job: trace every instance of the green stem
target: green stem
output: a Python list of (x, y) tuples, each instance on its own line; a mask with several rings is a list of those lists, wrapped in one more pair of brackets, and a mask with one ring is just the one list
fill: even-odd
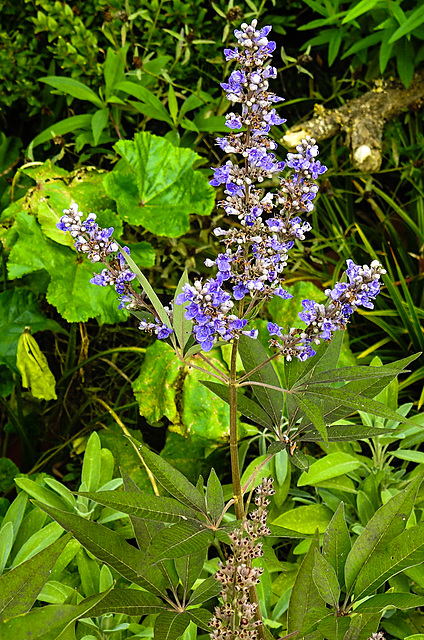
[(230, 450), (233, 488), (233, 495), (235, 507), (235, 512), (237, 520), (243, 520), (244, 516), (243, 497), (241, 487), (240, 473), (238, 453), (237, 415), (237, 398), (236, 369), (238, 345), (238, 341), (234, 340), (232, 346), (230, 370), (229, 389), (230, 411)]

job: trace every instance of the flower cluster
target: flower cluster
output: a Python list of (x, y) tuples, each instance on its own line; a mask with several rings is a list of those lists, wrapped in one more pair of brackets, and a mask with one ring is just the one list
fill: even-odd
[(243, 521), (241, 527), (229, 534), (232, 553), (224, 564), (220, 562), (215, 578), (221, 583), (222, 587), (220, 594), (222, 599), (222, 605), (215, 608), (215, 614), (209, 622), (211, 629), (210, 637), (214, 640), (233, 640), (237, 638), (245, 640), (257, 640), (257, 628), (262, 622), (255, 620), (257, 605), (250, 602), (249, 590), (258, 584), (263, 568), (252, 567), (252, 560), (263, 555), (262, 543), (257, 541), (260, 536), (269, 535), (271, 530), (266, 526), (267, 512), (267, 507), (270, 503), (268, 498), (275, 493), (273, 486), (273, 480), (264, 478), (256, 490), (255, 503), (256, 509), (249, 514), (250, 520)]
[(351, 315), (359, 305), (372, 309), (374, 300), (380, 291), (380, 276), (386, 272), (377, 260), (372, 261), (370, 266), (359, 266), (354, 264), (352, 260), (347, 260), (347, 268), (346, 273), (348, 282), (338, 282), (333, 289), (328, 289), (324, 292), (328, 299), (327, 304), (319, 304), (313, 300), (306, 299), (302, 301), (303, 311), (298, 314), (300, 319), (306, 323), (307, 327), (303, 330), (292, 328), (288, 334), (284, 334), (284, 329), (275, 323), (268, 323), (268, 330), (271, 336), (277, 336), (280, 340), (274, 338), (270, 342), (283, 353), (288, 361), (297, 356), (301, 360), (305, 360), (316, 353), (313, 347), (319, 344), (321, 340), (330, 340), (335, 331), (345, 329)]
[[(124, 254), (119, 250), (119, 246), (112, 236), (114, 228), (101, 228), (96, 222), (96, 215), (91, 213), (83, 220), (84, 214), (78, 210), (78, 204), (72, 203), (69, 208), (64, 210), (57, 228), (65, 233), (69, 231), (75, 241), (74, 245), (78, 252), (86, 253), (91, 262), (104, 264), (105, 268), (90, 279), (91, 283), (100, 286), (105, 287), (110, 285), (114, 287), (119, 297), (120, 303), (118, 308), (125, 308), (130, 310), (145, 309), (154, 315), (154, 311), (146, 304), (142, 295), (136, 292), (131, 283), (137, 276), (128, 267)], [(173, 331), (156, 317), (154, 323), (143, 320), (139, 323), (139, 328), (155, 335), (160, 339), (166, 339)], [(125, 245), (122, 250), (129, 256), (131, 251)]]
[[(237, 61), (240, 67), (231, 73), (229, 80), (221, 85), (230, 101), (241, 104), (241, 113), (230, 112), (226, 117), (226, 126), (232, 131), (227, 136), (218, 138), (217, 143), (224, 152), (241, 156), (241, 165), (230, 160), (215, 169), (210, 184), (217, 187), (224, 185), (225, 199), (217, 204), (230, 216), (236, 216), (238, 225), (227, 230), (218, 227), (214, 233), (226, 247), (215, 260), (207, 259), (204, 265), (217, 268), (216, 277), (196, 283), (195, 287), (186, 286), (184, 292), (177, 300), (178, 305), (189, 301), (185, 317), (194, 321), (194, 337), (204, 350), (209, 350), (218, 339), (238, 338), (247, 322), (234, 314), (234, 301), (239, 302), (246, 297), (250, 298), (248, 310), (258, 301), (276, 296), (286, 299), (293, 297), (283, 287), (283, 271), (287, 265), (288, 255), (296, 240), (303, 240), (311, 227), (298, 214), (314, 210), (313, 200), (319, 189), (313, 181), (327, 169), (317, 159), (318, 149), (313, 138), (304, 139), (298, 146), (295, 153), (288, 153), (286, 162), (278, 160), (274, 152), (278, 146), (269, 136), (272, 126), (286, 122), (276, 112), (275, 105), (284, 99), (269, 91), (269, 80), (277, 76), (276, 68), (266, 63), (275, 49), (275, 42), (268, 40), (270, 25), (257, 30), (257, 21), (253, 20), (251, 24), (244, 24), (233, 32), (241, 48), (224, 49), (225, 59)], [(293, 170), (290, 175), (280, 178), (280, 186), (276, 193), (266, 192), (254, 186), (279, 174), (286, 166)], [(247, 333), (255, 338), (256, 332), (251, 331)], [(223, 291), (224, 282), (230, 293)]]

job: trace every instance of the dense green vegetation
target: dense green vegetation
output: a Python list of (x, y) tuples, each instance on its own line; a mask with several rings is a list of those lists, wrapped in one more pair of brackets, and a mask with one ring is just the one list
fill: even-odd
[[(242, 2), (93, 0), (72, 3), (32, 0), (22, 6), (3, 0), (0, 15), (0, 111), (0, 282), (0, 572), (10, 593), (29, 575), (37, 575), (19, 602), (0, 601), (4, 638), (23, 631), (13, 617), (31, 610), (25, 625), (37, 638), (69, 640), (116, 639), (166, 636), (156, 617), (171, 588), (186, 603), (207, 603), (175, 626), (172, 637), (192, 640), (204, 634), (219, 591), (214, 580), (219, 555), (225, 554), (233, 517), (230, 512), (206, 556), (212, 537), (202, 529), (199, 546), (191, 556), (160, 556), (156, 539), (155, 575), (141, 579), (134, 567), (141, 549), (170, 522), (184, 530), (182, 518), (194, 519), (180, 493), (196, 491), (171, 470), (179, 470), (215, 507), (215, 518), (223, 501), (232, 498), (227, 404), (199, 381), (206, 377), (178, 361), (170, 348), (138, 331), (138, 319), (117, 308), (115, 292), (89, 283), (97, 268), (74, 251), (72, 239), (55, 228), (63, 210), (74, 200), (84, 212), (96, 211), (101, 226), (114, 227), (116, 239), (125, 244), (164, 304), (173, 298), (185, 268), (191, 279), (208, 274), (203, 260), (216, 257), (218, 244), (210, 229), (223, 223), (224, 213), (214, 205), (223, 196), (208, 184), (212, 167), (229, 160), (214, 142), (225, 130), (225, 113), (232, 110), (219, 85), (230, 74), (221, 49), (233, 45), (232, 29), (256, 17), (261, 25), (272, 24), (277, 43), (275, 92), (286, 97), (278, 111), (288, 122), (271, 130), (283, 158), (286, 130), (394, 83), (399, 92), (416, 87), (416, 98), (383, 128), (381, 169), (365, 174), (351, 161), (349, 137), (339, 132), (319, 142), (321, 157), (329, 169), (322, 179), (307, 243), (295, 244), (285, 280), (294, 300), (272, 300), (256, 318), (261, 344), (267, 350), (266, 321), (293, 326), (302, 298), (316, 297), (339, 280), (347, 258), (364, 265), (377, 257), (388, 272), (374, 310), (359, 310), (344, 337), (339, 366), (363, 365), (382, 366), (424, 351), (424, 243), (422, 65), (424, 58), (424, 13), (419, 1), (289, 0), (282, 7), (270, 0)], [(275, 479), (269, 518), (273, 535), (266, 542), (259, 601), (270, 633), (279, 638), (303, 623), (307, 638), (368, 638), (379, 627), (388, 639), (424, 634), (423, 489), (418, 489), (422, 473), (424, 355), (419, 355), (399, 378), (374, 394), (399, 420), (361, 411), (345, 418), (345, 425), (393, 431), (356, 441), (306, 442), (301, 444), (310, 472), (292, 466), (288, 450), (282, 450), (260, 470)], [(349, 636), (344, 617), (326, 619), (322, 609), (339, 611), (349, 585), (329, 579), (327, 599), (316, 593), (313, 578), (314, 549), (324, 542), (321, 571), (327, 571), (332, 541), (340, 535), (344, 558), (370, 521), (388, 531), (384, 544), (413, 558), (377, 577), (351, 569), (349, 580), (356, 597), (390, 595), (393, 606), (383, 613), (378, 601), (359, 604), (363, 625)], [(245, 415), (239, 417), (239, 457), (244, 484), (265, 457), (274, 434)], [(148, 500), (138, 513), (122, 500), (123, 490), (168, 498), (172, 519), (146, 515)], [(306, 620), (288, 610), (293, 585), (293, 594), (309, 591), (317, 606)], [(131, 610), (132, 585), (144, 586), (157, 581), (159, 591)], [(230, 370), (230, 346), (214, 349), (212, 364)], [(106, 540), (100, 551), (86, 543), (98, 525), (104, 525)], [(41, 611), (47, 605), (61, 605), (57, 628)], [(122, 566), (110, 560), (108, 547), (129, 555)], [(351, 555), (351, 562), (374, 564), (373, 547), (368, 558)], [(127, 604), (117, 613), (113, 583)], [(275, 367), (282, 378), (285, 369), (279, 357)], [(76, 515), (88, 522), (79, 532)], [(97, 594), (110, 590), (105, 602)]]

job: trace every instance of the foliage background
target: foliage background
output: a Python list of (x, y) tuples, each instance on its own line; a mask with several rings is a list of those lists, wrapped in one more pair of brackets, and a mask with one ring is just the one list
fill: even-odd
[[(217, 250), (209, 230), (220, 222), (207, 181), (211, 166), (225, 160), (214, 147), (214, 137), (223, 130), (223, 115), (229, 107), (218, 85), (229, 72), (221, 52), (239, 22), (259, 15), (260, 23), (274, 25), (279, 73), (274, 90), (287, 98), (281, 110), (290, 127), (310, 118), (321, 108), (336, 108), (395, 77), (408, 87), (423, 68), (424, 14), (418, 2), (289, 0), (282, 6), (269, 0), (260, 2), (115, 1), (61, 2), (34, 0), (19, 4), (3, 0), (0, 13), (0, 109), (0, 238), (2, 291), (0, 295), (0, 394), (2, 515), (14, 497), (14, 478), (19, 472), (32, 475), (42, 471), (72, 489), (79, 487), (82, 457), (89, 433), (98, 429), (103, 446), (115, 452), (115, 479), (120, 465), (145, 489), (151, 485), (130, 447), (122, 442), (120, 422), (194, 481), (214, 467), (222, 481), (229, 482), (225, 406), (205, 388), (200, 390), (195, 373), (180, 367), (137, 329), (137, 320), (117, 310), (113, 294), (88, 284), (93, 265), (78, 259), (69, 241), (54, 229), (62, 209), (75, 199), (84, 211), (95, 210), (102, 224), (114, 226), (120, 239), (131, 245), (134, 256), (163, 300), (172, 295), (185, 267), (194, 276), (205, 273), (203, 261)], [(337, 280), (347, 257), (364, 264), (377, 256), (389, 271), (376, 310), (357, 313), (344, 348), (344, 363), (369, 364), (377, 353), (383, 364), (424, 349), (423, 319), (424, 297), (423, 110), (420, 101), (385, 126), (382, 169), (371, 175), (360, 174), (350, 163), (347, 141), (341, 135), (320, 143), (322, 160), (329, 166), (312, 219), (313, 233), (309, 243), (297, 246), (287, 281), (299, 298), (315, 295)], [(421, 457), (396, 457), (393, 443), (346, 445), (324, 451), (312, 443), (306, 452), (314, 461), (342, 452), (370, 466), (368, 477), (351, 468), (317, 490), (275, 463), (273, 471), (281, 480), (277, 506), (284, 516), (300, 506), (334, 510), (340, 490), (351, 496), (350, 526), (355, 531), (405, 475), (420, 469)], [(56, 379), (56, 399), (35, 398), (22, 384), (16, 361), (18, 341), (26, 325), (30, 328)], [(399, 386), (399, 405), (417, 413), (423, 401), (424, 361), (421, 357)], [(265, 452), (268, 436), (241, 420), (241, 458), (247, 467)], [(168, 199), (144, 189), (166, 156), (184, 170), (176, 182), (162, 175)], [(297, 305), (281, 307), (274, 300), (257, 321), (260, 330), (270, 316), (277, 323), (296, 317)], [(284, 556), (288, 575), (274, 589), (282, 599), (291, 585), (296, 557), (307, 549), (294, 547)], [(419, 454), (420, 432), (403, 435), (406, 450)], [(387, 631), (389, 637), (405, 637), (404, 616)], [(172, 220), (159, 217), (171, 200), (181, 205)], [(228, 364), (229, 353), (222, 348), (215, 357)], [(190, 196), (183, 187), (185, 182), (198, 185)], [(368, 487), (375, 472), (383, 473), (372, 489)], [(280, 141), (286, 129), (284, 125), (272, 133)], [(397, 395), (384, 400), (397, 408)], [(139, 169), (148, 158), (144, 179)], [(197, 412), (201, 400), (205, 414)], [(137, 209), (140, 200), (149, 206)]]

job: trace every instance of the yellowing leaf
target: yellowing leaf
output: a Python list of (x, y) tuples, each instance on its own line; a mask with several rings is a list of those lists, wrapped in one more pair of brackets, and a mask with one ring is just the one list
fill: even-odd
[(23, 386), (29, 388), (33, 396), (40, 399), (50, 400), (57, 398), (55, 390), (55, 379), (49, 368), (46, 358), (40, 349), (34, 338), (30, 334), (26, 328), (18, 340), (17, 357), (17, 365), (22, 377), (22, 382)]

